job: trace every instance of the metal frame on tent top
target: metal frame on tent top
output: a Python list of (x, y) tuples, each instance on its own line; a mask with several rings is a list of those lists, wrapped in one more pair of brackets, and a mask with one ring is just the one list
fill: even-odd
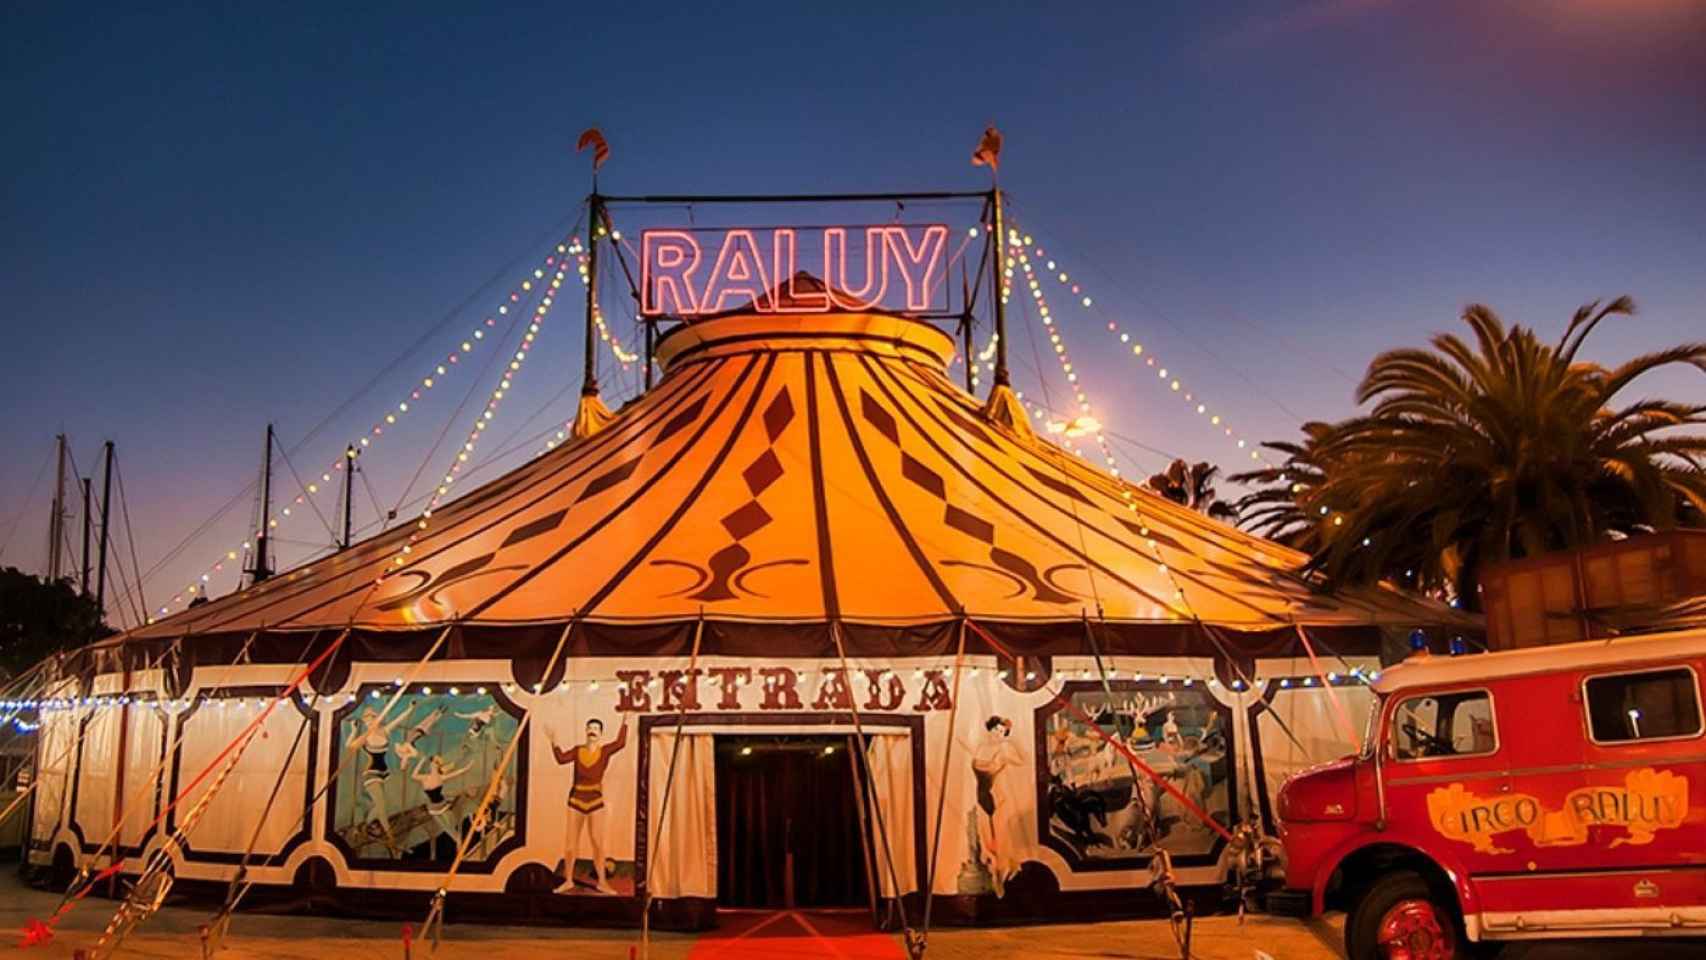
[[(586, 199), (590, 213), (582, 396), (596, 395), (599, 391), (595, 365), (598, 292), (598, 253), (601, 239), (615, 239), (606, 206), (612, 203), (684, 205), (892, 202), (958, 200), (983, 200), (985, 205), (979, 221), (986, 229), (975, 285), (968, 280), (962, 267), (962, 308), (956, 312), (920, 314), (923, 320), (955, 320), (967, 362), (967, 390), (972, 389), (971, 370), (973, 315), (987, 264), (994, 324), (995, 365), (992, 389), (1010, 385), (1007, 351), (1005, 304), (1000, 294), (1003, 266), (1000, 251), (1005, 231), (1002, 192), (998, 185), (987, 190), (793, 194), (667, 194), (605, 195), (594, 190)], [(644, 329), (644, 374), (646, 390), (651, 388), (658, 324), (681, 318), (641, 315), (640, 321)], [(636, 296), (638, 292), (635, 277), (619, 245), (611, 245)]]

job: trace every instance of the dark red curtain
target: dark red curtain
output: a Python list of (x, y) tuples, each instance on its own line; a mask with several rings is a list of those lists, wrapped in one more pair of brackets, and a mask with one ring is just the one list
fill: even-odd
[(865, 862), (861, 846), (856, 793), (845, 738), (814, 738), (718, 737), (716, 761), (719, 878), (718, 899), (725, 907), (778, 908), (786, 907), (786, 881), (791, 851), (795, 907), (863, 906), (868, 903)]

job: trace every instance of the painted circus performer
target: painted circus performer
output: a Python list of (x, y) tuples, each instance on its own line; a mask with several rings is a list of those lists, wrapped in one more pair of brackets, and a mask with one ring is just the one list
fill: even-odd
[(564, 881), (555, 892), (568, 893), (575, 889), (574, 871), (582, 832), (586, 834), (591, 850), (596, 890), (605, 893), (615, 894), (604, 874), (603, 838), (604, 828), (604, 776), (611, 757), (622, 750), (626, 743), (627, 719), (626, 714), (616, 739), (607, 745), (601, 743), (604, 727), (602, 721), (593, 718), (586, 723), (584, 744), (569, 750), (560, 749), (553, 737), (551, 745), (556, 761), (573, 769), (574, 781), (567, 802), (567, 820), (563, 861)]
[(422, 757), (411, 777), (421, 786), (427, 800), (426, 811), (438, 823), (445, 833), (460, 841), (458, 831), (449, 816), (453, 803), (444, 796), (444, 787), (447, 781), (457, 778), (472, 768), (472, 763), (451, 770), (441, 756)]
[(470, 739), (479, 737), (494, 720), (496, 715), (496, 705), (489, 705), (484, 708), (470, 713), (455, 713), (457, 718), (469, 721), (467, 735)]
[(417, 744), (428, 735), (447, 711), (445, 707), (437, 706), (410, 729), (403, 742), (397, 746), (397, 753), (400, 759), (406, 762), (415, 757), (419, 752)]
[(381, 828), (389, 845), (395, 846), (385, 802), (385, 785), (391, 773), (388, 756), (392, 746), (390, 737), (392, 730), (405, 721), (412, 711), (412, 707), (388, 723), (384, 723), (379, 712), (370, 708), (361, 712), (361, 728), (349, 739), (347, 746), (351, 748), (360, 747), (368, 758), (368, 766), (362, 776), (362, 785), (368, 800), (366, 823), (371, 834), (375, 823)]
[(997, 896), (1004, 896), (1005, 882), (1018, 872), (1020, 864), (1012, 843), (1018, 832), (1013, 825), (1018, 812), (1009, 784), (1010, 777), (1002, 776), (1006, 769), (1023, 765), (1024, 760), (1010, 738), (1012, 722), (1000, 716), (990, 716), (985, 724), (985, 734), (972, 750), (972, 767), (976, 785), (975, 818), (981, 858), (990, 875)]

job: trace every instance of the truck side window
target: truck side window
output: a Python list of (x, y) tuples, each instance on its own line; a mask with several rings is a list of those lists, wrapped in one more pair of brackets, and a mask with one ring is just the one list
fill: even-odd
[(1392, 732), (1394, 758), (1399, 760), (1486, 755), (1497, 751), (1497, 739), (1490, 695), (1484, 689), (1435, 694), (1410, 698), (1399, 704), (1393, 713)]
[(1702, 732), (1702, 716), (1697, 682), (1692, 670), (1677, 667), (1649, 671), (1594, 677), (1585, 680), (1585, 699), (1593, 741), (1600, 743), (1618, 743), (1697, 736)]

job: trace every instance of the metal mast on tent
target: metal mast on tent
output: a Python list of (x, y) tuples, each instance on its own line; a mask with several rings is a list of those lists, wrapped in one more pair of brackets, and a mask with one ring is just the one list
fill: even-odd
[(270, 504), (272, 465), (272, 453), (274, 441), (274, 427), (270, 422), (267, 426), (262, 470), (260, 504), (260, 518), (255, 542), (254, 563), (249, 571), (252, 584), (258, 584), (271, 577), (273, 573), (268, 554), (268, 533), (271, 513)]

